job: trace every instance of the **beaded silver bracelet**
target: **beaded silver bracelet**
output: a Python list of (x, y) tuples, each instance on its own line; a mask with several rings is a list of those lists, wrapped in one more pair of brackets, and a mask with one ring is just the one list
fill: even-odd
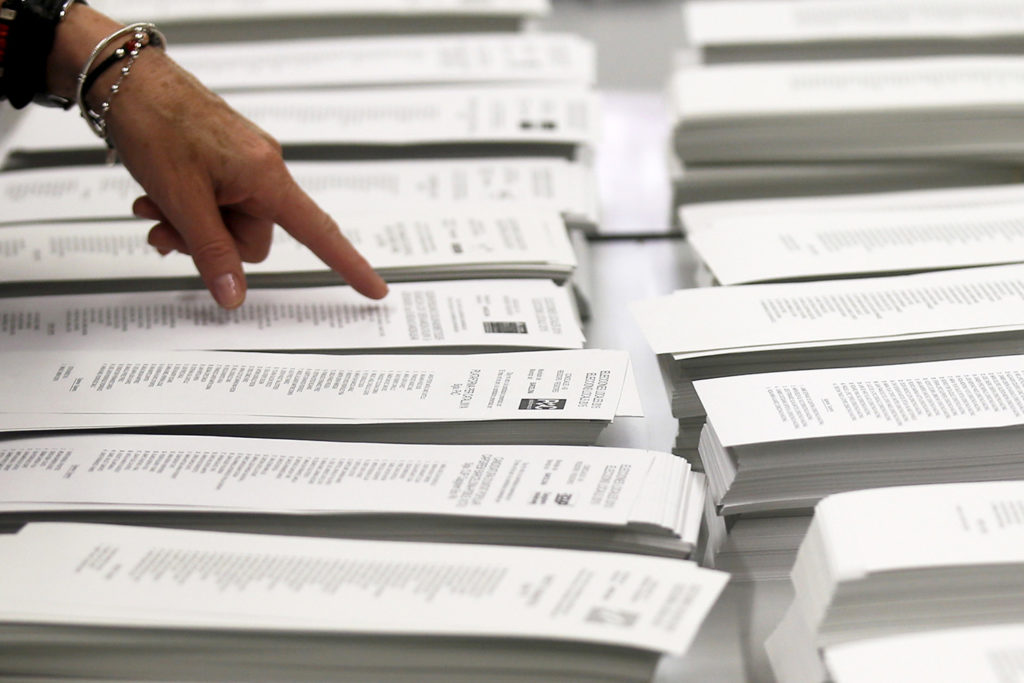
[[(106, 118), (113, 100), (120, 90), (124, 80), (130, 73), (136, 59), (142, 49), (148, 46), (166, 47), (166, 39), (153, 23), (137, 23), (119, 29), (99, 42), (90, 54), (78, 76), (75, 99), (81, 114), (93, 132), (105, 142), (108, 148), (108, 163), (113, 163), (114, 151), (109, 135)], [(100, 106), (98, 111), (91, 109), (85, 102), (85, 84), (99, 57), (113, 42), (130, 34), (132, 38), (114, 52), (115, 57), (126, 59), (115, 83), (111, 86), (109, 95)]]

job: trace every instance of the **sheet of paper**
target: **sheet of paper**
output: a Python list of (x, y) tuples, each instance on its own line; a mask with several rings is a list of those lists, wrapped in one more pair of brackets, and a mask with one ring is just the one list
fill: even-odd
[[(326, 90), (294, 90), (225, 94), (226, 103), (285, 145), (393, 146), (426, 144), (453, 145), (464, 143), (521, 143), (563, 145), (587, 145), (596, 143), (600, 126), (596, 96), (581, 86), (546, 86), (464, 86)], [(7, 142), (11, 151), (32, 152), (101, 149), (104, 144), (85, 126), (69, 126), (62, 110), (42, 107), (28, 111), (16, 124)]]
[[(0, 562), (0, 616), (53, 623), (58, 604), (60, 622), (123, 624), (152, 627), (204, 627), (220, 629), (268, 629), (414, 635), (454, 635), (546, 638), (606, 643), (681, 654), (685, 651), (728, 577), (683, 561), (618, 554), (522, 548), (311, 539), (93, 525), (37, 524), (26, 527), (3, 550), (19, 560)], [(260, 579), (245, 569), (254, 558), (264, 567)], [(399, 576), (416, 576), (416, 580), (394, 581)], [(325, 582), (319, 572), (336, 578)]]
[(679, 359), (727, 352), (871, 342), (960, 335), (964, 333), (1018, 329), (1024, 324), (1024, 265), (1008, 265), (878, 278), (691, 289), (636, 303), (632, 309), (655, 353), (670, 353)]
[(552, 82), (594, 85), (596, 65), (593, 46), (580, 38), (565, 34), (529, 33), (502, 33), (358, 38), (313, 38), (289, 41), (251, 41), (214, 44), (175, 45), (170, 53), (176, 61), (215, 91), (258, 90), (335, 86), (526, 82)]
[(815, 62), (788, 62), (718, 65), (680, 69), (674, 76), (673, 89), (677, 116), (685, 121), (799, 114), (817, 114), (941, 110), (945, 108), (998, 108), (1015, 112), (1024, 97), (1024, 58), (969, 56)]
[(919, 680), (934, 683), (1009, 683), (1020, 669), (1020, 663), (1024, 658), (1024, 624), (927, 631), (849, 642), (824, 648), (824, 658), (832, 680), (836, 683), (875, 683), (882, 680), (903, 681)]
[(689, 235), (690, 242), (721, 284), (728, 285), (765, 281), (963, 267), (1024, 261), (1024, 203), (982, 208), (856, 212), (833, 213), (827, 217), (802, 214), (768, 214), (755, 221), (746, 216), (721, 220), (711, 229), (699, 230)]
[(469, 347), (580, 348), (584, 339), (575, 315), (570, 292), (548, 280), (475, 280), (444, 282), (394, 283), (384, 301), (369, 301), (347, 286), (249, 291), (244, 307), (228, 311), (217, 306), (205, 291), (152, 292), (0, 298), (0, 350), (112, 349), (275, 350), (320, 350)]
[[(483, 158), (434, 160), (345, 162), (292, 162), (287, 165), (297, 183), (338, 220), (349, 214), (380, 211), (380, 206), (394, 206), (412, 210), (431, 210), (423, 204), (468, 204), (506, 200), (527, 207), (560, 212), (597, 221), (597, 205), (593, 171), (585, 165), (558, 159)], [(11, 171), (0, 174), (0, 195), (4, 208), (0, 224), (81, 219), (131, 218), (131, 203), (145, 192), (122, 167), (78, 166)]]
[(885, 0), (690, 0), (683, 5), (688, 42), (693, 45), (777, 44), (799, 42), (820, 42), (852, 40), (919, 39), (953, 38), (965, 39), (1024, 34), (1024, 7), (1012, 0), (953, 0), (933, 1), (913, 0), (895, 3)]
[(415, 355), (327, 355), (176, 351), (67, 351), (8, 352), (5, 358), (11, 370), (0, 377), (0, 423), (5, 430), (31, 429), (33, 425), (59, 423), (66, 414), (73, 425), (75, 415), (87, 416), (92, 424), (160, 424), (160, 417), (195, 424), (223, 424), (260, 416), (282, 422), (305, 418), (328, 424), (382, 424), (392, 422), (552, 419), (610, 420), (615, 418), (626, 375), (631, 372), (628, 354), (622, 351), (584, 350), (432, 356), (429, 364)]
[(1024, 424), (1024, 355), (950, 361), (756, 374), (696, 381), (694, 387), (723, 446), (849, 435), (909, 433), (931, 431), (992, 428)]
[(189, 436), (108, 434), (9, 440), (0, 445), (0, 512), (95, 509), (199, 511), (324, 514), (355, 514), (359, 513), (449, 515), (623, 525), (633, 522), (661, 522), (637, 509), (644, 493), (659, 482), (649, 475), (661, 473), (673, 455), (631, 449), (554, 446), (490, 446), (369, 444)]
[(287, 4), (268, 0), (176, 0), (172, 3), (155, 0), (96, 0), (94, 4), (100, 11), (125, 21), (143, 20), (152, 21), (190, 21), (296, 17), (391, 15), (494, 15), (533, 16), (545, 14), (550, 10), (549, 0), (290, 0)]
[[(576, 260), (562, 219), (557, 213), (516, 209), (510, 205), (507, 211), (493, 205), (490, 210), (466, 208), (446, 211), (406, 211), (388, 214), (352, 215), (339, 220), (342, 232), (373, 266), (394, 276), (409, 271), (424, 273), (440, 268), (468, 272), (472, 266), (512, 267), (521, 264), (552, 275), (572, 273)], [(175, 253), (162, 258), (146, 241), (152, 221), (111, 221), (99, 222), (36, 224), (0, 228), (0, 281), (11, 282), (183, 277), (196, 275), (191, 258)], [(316, 256), (282, 229), (276, 228), (269, 257), (259, 264), (245, 264), (248, 273), (290, 273), (323, 272), (329, 270)]]
[(826, 498), (816, 506), (815, 520), (827, 540), (830, 563), (838, 581), (858, 580), (871, 573), (900, 569), (995, 564), (1024, 564), (1024, 481), (1007, 481), (882, 488), (838, 494)]

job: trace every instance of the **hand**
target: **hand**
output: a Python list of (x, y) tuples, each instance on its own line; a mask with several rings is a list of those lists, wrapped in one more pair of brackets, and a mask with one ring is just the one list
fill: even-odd
[[(208, 289), (221, 306), (234, 309), (244, 301), (246, 285), (241, 261), (260, 262), (268, 255), (274, 223), (282, 226), (360, 292), (372, 298), (382, 298), (388, 287), (341, 233), (336, 223), (296, 184), (284, 164), (278, 142), (236, 112), (156, 48), (143, 49), (105, 119), (122, 162), (148, 193), (134, 202), (134, 214), (159, 222), (150, 232), (148, 242), (164, 254), (175, 251), (191, 255)], [(103, 95), (101, 82), (94, 89)]]

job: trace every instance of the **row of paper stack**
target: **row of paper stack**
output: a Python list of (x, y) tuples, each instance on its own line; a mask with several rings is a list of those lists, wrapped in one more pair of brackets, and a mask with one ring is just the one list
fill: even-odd
[[(706, 285), (638, 303), (633, 310), (663, 368), (679, 430), (675, 452), (703, 466), (709, 475), (713, 502), (722, 514), (791, 515), (784, 520), (740, 519), (725, 542), (728, 555), (739, 538), (748, 538), (777, 562), (768, 575), (785, 574), (814, 503), (826, 494), (878, 485), (1024, 477), (1024, 452), (999, 446), (1005, 434), (1024, 427), (1017, 376), (1024, 365), (1024, 233), (1024, 188), (1008, 186), (871, 194), (839, 198), (769, 199), (707, 203), (684, 208), (681, 214)], [(742, 559), (754, 575), (761, 573), (754, 553)]]
[(1024, 655), (1024, 480), (998, 482), (964, 483), (875, 489), (832, 495), (817, 505), (808, 535), (801, 545), (792, 577), (795, 598), (781, 623), (768, 640), (767, 651), (778, 680), (783, 683), (853, 683), (882, 681), (983, 682), (1000, 683), (1019, 679)]
[(769, 0), (688, 0), (684, 8), (687, 49), (680, 55), (669, 89), (673, 119), (671, 164), (677, 204), (735, 198), (818, 195), (1018, 182), (1024, 165), (1024, 145), (1018, 132), (1024, 116), (1024, 15), (1019, 3), (999, 0)]
[[(149, 224), (131, 219), (129, 206), (142, 191), (123, 169), (100, 167), (97, 140), (63, 113), (31, 108), (2, 138), (0, 254), (0, 432), (0, 574), (3, 672), (14, 677), (187, 680), (518, 681), (649, 680), (661, 654), (683, 655), (725, 582), (725, 574), (696, 566), (707, 481), (686, 462), (668, 453), (594, 446), (607, 424), (643, 413), (627, 352), (585, 349), (579, 309), (586, 304), (582, 233), (599, 223), (591, 162), (596, 130), (593, 48), (577, 37), (516, 31), (549, 8), (544, 0), (335, 0), (143, 3), (108, 0), (94, 4), (118, 18), (156, 20), (172, 39), (171, 55), (282, 142), (291, 172), (392, 285), (388, 298), (373, 302), (355, 295), (282, 230), (267, 260), (248, 269), (251, 288), (241, 309), (221, 311), (201, 288), (188, 257), (158, 255), (145, 244)], [(302, 40), (251, 41), (269, 24)]]

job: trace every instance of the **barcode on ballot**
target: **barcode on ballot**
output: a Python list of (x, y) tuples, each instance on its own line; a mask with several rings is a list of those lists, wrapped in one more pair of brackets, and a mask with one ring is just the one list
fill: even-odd
[(484, 321), (483, 325), (485, 333), (500, 333), (523, 334), (527, 334), (527, 327), (525, 322), (517, 321)]

